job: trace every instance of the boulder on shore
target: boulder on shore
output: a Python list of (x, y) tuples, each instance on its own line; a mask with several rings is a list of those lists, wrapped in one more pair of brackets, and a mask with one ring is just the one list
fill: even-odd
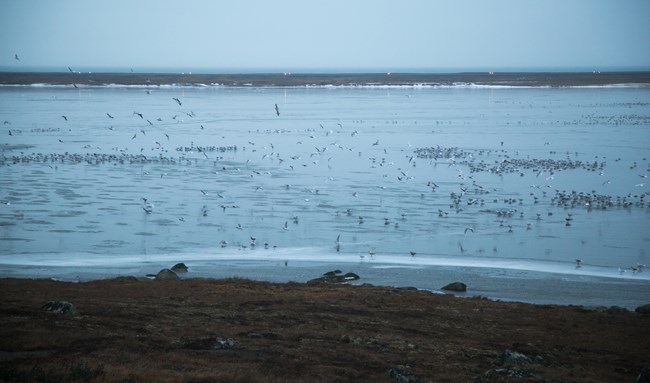
[(179, 279), (178, 275), (173, 271), (165, 268), (166, 269), (161, 269), (155, 277), (155, 280), (174, 280)]
[(178, 263), (171, 267), (171, 271), (175, 272), (176, 273), (184, 273), (188, 272), (188, 267), (183, 263)]
[(453, 282), (448, 284), (441, 288), (442, 290), (458, 292), (466, 292), (467, 288), (466, 284), (465, 284), (461, 282)]
[(636, 313), (645, 314), (650, 314), (650, 304), (646, 304), (644, 305), (638, 306), (635, 310)]
[(321, 277), (310, 280), (306, 283), (315, 283), (319, 282), (332, 283), (342, 283), (360, 279), (360, 276), (354, 273), (350, 272), (344, 274), (339, 270), (330, 271), (325, 273)]

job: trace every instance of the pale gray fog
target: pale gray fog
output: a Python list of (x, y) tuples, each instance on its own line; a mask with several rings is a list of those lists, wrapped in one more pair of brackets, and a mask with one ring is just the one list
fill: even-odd
[(605, 0), (492, 1), (472, 0), (447, 1), (407, 0), (314, 1), (284, 0), (273, 1), (249, 0), (227, 2), (205, 0), (167, 1), (3, 0), (0, 4), (0, 68), (13, 71), (30, 70), (67, 71), (68, 65), (77, 71), (120, 70), (141, 72), (154, 70), (235, 72), (250, 71), (296, 72), (351, 71), (433, 71), (580, 70), (649, 69), (650, 3), (646, 0), (628, 0), (621, 2)]

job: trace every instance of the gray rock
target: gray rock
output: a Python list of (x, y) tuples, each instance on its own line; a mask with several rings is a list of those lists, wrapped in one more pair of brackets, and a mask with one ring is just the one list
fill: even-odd
[(515, 368), (498, 368), (489, 370), (481, 376), (476, 379), (480, 381), (500, 380), (504, 379), (509, 381), (511, 378), (515, 379), (530, 378), (535, 376), (531, 371), (519, 368), (513, 367)]
[(178, 263), (173, 266), (172, 265), (171, 271), (175, 272), (176, 273), (184, 273), (188, 272), (188, 267), (183, 263)]
[(233, 348), (236, 342), (234, 339), (230, 338), (225, 339), (219, 338), (217, 338), (214, 344), (214, 348), (217, 349), (229, 349)]
[(389, 370), (389, 374), (390, 378), (392, 378), (395, 383), (417, 383), (419, 379), (415, 375), (405, 370), (396, 367)]
[(322, 282), (329, 283), (342, 283), (346, 282), (360, 279), (359, 275), (350, 272), (343, 275), (340, 274), (343, 273), (339, 270), (335, 270), (324, 273), (322, 277), (316, 278), (307, 282), (310, 283)]
[(41, 307), (47, 312), (50, 312), (59, 314), (63, 314), (71, 316), (75, 316), (80, 315), (74, 304), (66, 301), (50, 301), (46, 303)]
[(643, 369), (642, 369), (635, 382), (636, 383), (650, 383), (650, 366), (647, 366)]
[(636, 313), (645, 314), (650, 314), (650, 304), (646, 304), (644, 305), (638, 306), (635, 310)]
[(161, 269), (155, 277), (156, 280), (174, 280), (179, 279), (178, 275), (173, 271), (165, 268), (166, 269)]
[(442, 290), (458, 292), (466, 292), (467, 288), (466, 284), (465, 284), (461, 282), (455, 282), (447, 284), (443, 288), (442, 286)]
[(344, 273), (343, 277), (346, 281), (355, 280), (361, 279), (360, 278), (360, 276), (354, 273), (350, 272), (349, 272), (345, 274)]
[(192, 340), (188, 342), (184, 346), (185, 348), (195, 350), (221, 350), (232, 349), (237, 341), (231, 338), (224, 339), (220, 337), (215, 338), (205, 338)]
[(509, 350), (505, 350), (500, 359), (502, 364), (517, 365), (522, 365), (531, 364), (534, 362), (529, 357), (521, 353), (515, 351)]

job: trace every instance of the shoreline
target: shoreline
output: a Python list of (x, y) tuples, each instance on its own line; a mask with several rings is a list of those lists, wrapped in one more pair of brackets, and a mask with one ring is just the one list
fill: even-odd
[(137, 86), (187, 85), (214, 85), (240, 87), (286, 87), (309, 86), (451, 86), (459, 84), (469, 84), (486, 86), (537, 87), (559, 87), (600, 86), (634, 84), (650, 84), (650, 71), (637, 72), (507, 72), (425, 73), (299, 73), (295, 74), (273, 73), (247, 74), (134, 73), (70, 72), (0, 72), (0, 85), (68, 85), (99, 86), (114, 85)]
[(190, 269), (188, 273), (180, 275), (181, 278), (206, 278), (211, 279), (242, 278), (271, 283), (306, 283), (328, 271), (337, 269), (354, 272), (360, 276), (360, 280), (350, 283), (356, 285), (366, 284), (395, 288), (412, 288), (437, 294), (444, 293), (441, 288), (450, 282), (462, 282), (468, 285), (467, 292), (457, 294), (463, 297), (482, 297), (497, 301), (522, 302), (539, 305), (550, 304), (570, 306), (599, 307), (620, 307), (628, 310), (649, 303), (650, 287), (647, 276), (642, 273), (637, 277), (606, 276), (575, 272), (569, 273), (461, 265), (411, 265), (404, 263), (313, 261), (288, 260), (288, 264), (278, 257), (251, 259), (242, 258), (225, 260), (221, 259), (193, 261), (185, 257), (178, 257), (176, 261), (151, 260), (144, 262), (115, 265), (89, 265), (85, 266), (63, 265), (22, 265), (0, 264), (2, 278), (38, 279), (42, 278), (68, 282), (91, 282), (123, 277), (143, 277), (169, 267), (176, 262), (184, 262)]

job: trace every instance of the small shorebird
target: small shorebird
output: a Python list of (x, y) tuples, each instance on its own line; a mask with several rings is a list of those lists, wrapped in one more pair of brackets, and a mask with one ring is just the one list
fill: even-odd
[(416, 254), (416, 252), (414, 251), (410, 251), (410, 254), (413, 258)]
[(581, 267), (582, 260), (580, 259), (575, 259), (576, 265), (576, 269)]
[(15, 53), (14, 58), (16, 61), (20, 61), (20, 59), (17, 53), (16, 55)]

